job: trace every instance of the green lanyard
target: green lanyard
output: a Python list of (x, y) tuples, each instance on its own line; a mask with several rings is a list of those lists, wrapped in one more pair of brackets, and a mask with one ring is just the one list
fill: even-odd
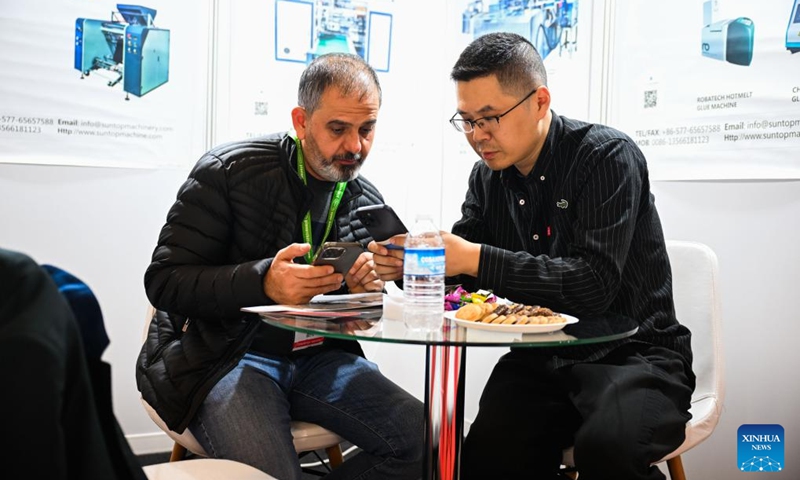
[[(326, 223), (326, 228), (323, 236), (319, 244), (318, 251), (327, 238), (332, 227), (336, 211), (340, 203), (348, 182), (337, 182), (331, 201), (330, 207)], [(304, 156), (301, 143), (295, 134), (293, 137), (297, 148), (297, 173), (302, 179), (305, 185), (307, 185), (307, 174), (304, 165)], [(310, 211), (305, 214), (302, 224), (302, 233), (304, 242), (312, 245), (311, 217)], [(310, 250), (305, 256), (307, 263), (311, 264), (316, 254)]]

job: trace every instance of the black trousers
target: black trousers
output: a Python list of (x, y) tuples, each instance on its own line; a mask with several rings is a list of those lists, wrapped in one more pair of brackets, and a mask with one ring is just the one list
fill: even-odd
[(557, 479), (564, 448), (574, 446), (574, 458), (581, 480), (664, 480), (664, 475), (651, 464), (677, 448), (685, 439), (685, 424), (691, 417), (688, 411), (694, 386), (694, 376), (685, 366), (681, 356), (668, 349), (635, 343), (620, 347), (599, 361), (554, 369), (547, 357), (537, 356), (534, 351), (515, 350), (503, 356), (494, 369), (482, 394), (479, 412), (463, 445), (461, 479)]

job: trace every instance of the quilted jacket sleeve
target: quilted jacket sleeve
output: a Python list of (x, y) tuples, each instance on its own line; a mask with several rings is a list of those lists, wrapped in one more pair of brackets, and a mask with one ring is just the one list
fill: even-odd
[(199, 161), (179, 191), (177, 200), (169, 212), (166, 223), (161, 231), (151, 264), (145, 273), (145, 285), (148, 298), (156, 308), (194, 318), (211, 317), (231, 318), (240, 317), (240, 307), (270, 303), (270, 299), (263, 293), (262, 280), (271, 263), (271, 258), (267, 258), (231, 264), (229, 254), (231, 247), (234, 219), (229, 200), (228, 170), (223, 162), (210, 152)]

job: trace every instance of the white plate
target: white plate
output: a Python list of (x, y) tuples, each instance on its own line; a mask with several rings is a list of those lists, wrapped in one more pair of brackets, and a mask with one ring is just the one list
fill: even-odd
[(565, 318), (567, 322), (554, 324), (528, 324), (524, 325), (504, 324), (489, 324), (459, 319), (455, 317), (456, 311), (446, 311), (443, 315), (447, 318), (466, 328), (470, 328), (497, 332), (520, 333), (545, 333), (560, 330), (567, 325), (577, 323), (579, 320), (575, 317), (561, 313), (557, 315)]

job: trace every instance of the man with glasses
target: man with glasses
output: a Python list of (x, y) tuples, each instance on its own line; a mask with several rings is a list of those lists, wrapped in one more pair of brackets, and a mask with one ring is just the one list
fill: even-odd
[[(676, 321), (672, 295), (671, 272), (660, 222), (649, 187), (648, 172), (643, 154), (628, 136), (609, 127), (572, 120), (553, 113), (543, 60), (532, 45), (523, 37), (505, 32), (480, 36), (463, 51), (451, 72), (457, 91), (457, 111), (449, 122), (464, 135), (481, 160), (473, 166), (460, 220), (445, 235), (446, 273), (470, 290), (487, 289), (514, 302), (543, 306), (581, 318), (611, 311), (637, 320), (640, 328), (635, 336), (612, 343), (562, 348), (513, 349), (499, 360), (482, 394), (479, 412), (469, 431), (462, 456), (462, 478), (564, 478), (559, 469), (563, 449), (574, 445), (574, 456), (581, 479), (664, 479), (659, 469), (650, 465), (683, 443), (694, 382), (689, 330)], [(386, 282), (402, 277), (402, 253), (372, 244), (377, 271)]]

